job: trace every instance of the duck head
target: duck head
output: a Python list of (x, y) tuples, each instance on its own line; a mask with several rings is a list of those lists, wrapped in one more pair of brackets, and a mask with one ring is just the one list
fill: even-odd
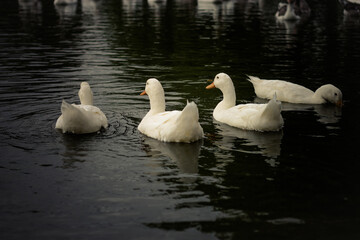
[(164, 91), (162, 86), (160, 82), (155, 78), (151, 78), (147, 80), (146, 83), (145, 90), (139, 95), (148, 95), (150, 99), (151, 97), (152, 96), (159, 95), (164, 95)]
[(212, 83), (206, 87), (206, 89), (217, 88), (222, 89), (229, 85), (233, 85), (231, 78), (225, 73), (220, 73), (216, 75)]
[(223, 73), (220, 73), (215, 76), (214, 80), (211, 84), (206, 87), (206, 89), (216, 88), (220, 89), (223, 94), (223, 100), (220, 105), (224, 108), (228, 108), (234, 106), (235, 106), (236, 100), (236, 96), (235, 89), (233, 83), (231, 79), (227, 74)]
[(340, 89), (331, 84), (327, 84), (322, 86), (317, 90), (316, 90), (315, 94), (320, 94), (322, 98), (326, 100), (326, 101), (334, 104), (339, 107), (341, 107), (343, 104), (342, 97), (342, 93)]
[(165, 97), (164, 90), (161, 84), (158, 80), (154, 78), (149, 78), (146, 82), (145, 90), (139, 95), (148, 95), (150, 100), (151, 109), (152, 113), (164, 112), (165, 110)]

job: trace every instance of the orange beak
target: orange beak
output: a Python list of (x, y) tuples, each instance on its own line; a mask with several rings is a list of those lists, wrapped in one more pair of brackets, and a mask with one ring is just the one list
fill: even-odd
[(336, 104), (336, 106), (341, 107), (343, 106), (343, 104), (342, 100), (339, 100)]
[(215, 88), (215, 85), (213, 81), (211, 84), (206, 87), (206, 89), (210, 89)]
[(146, 95), (147, 94), (145, 90), (139, 95)]

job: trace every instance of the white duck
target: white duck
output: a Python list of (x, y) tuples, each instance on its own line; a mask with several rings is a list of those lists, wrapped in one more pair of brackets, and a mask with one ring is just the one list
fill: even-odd
[(279, 3), (278, 8), (278, 9), (275, 15), (278, 20), (283, 21), (283, 20), (288, 21), (295, 21), (301, 19), (301, 17), (307, 17), (309, 16), (311, 11), (309, 7), (309, 6), (305, 0), (287, 0), (288, 3)]
[(138, 129), (140, 132), (150, 137), (166, 142), (193, 142), (203, 138), (203, 130), (198, 121), (199, 117), (198, 108), (194, 102), (188, 103), (182, 111), (165, 111), (165, 97), (163, 88), (160, 82), (154, 78), (147, 79), (145, 90), (140, 95), (148, 94), (150, 101), (150, 111), (145, 116), (139, 124)]
[(213, 83), (207, 86), (206, 89), (210, 89), (215, 87), (220, 89), (223, 94), (223, 100), (219, 103), (217, 105), (213, 112), (213, 116), (217, 121), (225, 123), (231, 126), (247, 130), (266, 131), (278, 131), (283, 125), (283, 119), (281, 115), (281, 103), (276, 101), (276, 94), (274, 94), (274, 98), (266, 104), (244, 104), (236, 105), (236, 95), (233, 83), (230, 77), (224, 73), (220, 73), (215, 76)]
[(311, 90), (300, 85), (285, 81), (279, 80), (267, 80), (252, 76), (248, 76), (250, 81), (253, 85), (255, 90), (256, 95), (261, 98), (270, 99), (275, 92), (277, 96), (277, 99), (284, 102), (306, 104), (323, 104), (329, 102), (337, 105), (338, 106), (342, 106), (342, 92), (336, 87), (330, 84), (323, 85), (315, 91), (315, 92)]
[(70, 132), (68, 133), (80, 134), (91, 133), (99, 131), (102, 127), (107, 129), (108, 123), (107, 118), (101, 110), (97, 107), (93, 106), (93, 94), (91, 88), (87, 82), (82, 82), (78, 94), (80, 99), (81, 105), (69, 104), (64, 100), (63, 101), (61, 107), (62, 114), (57, 120), (55, 127), (57, 129), (61, 129), (63, 133)]
[(358, 16), (360, 13), (360, 0), (340, 0), (340, 1), (343, 6), (344, 10), (344, 14), (345, 16), (349, 15), (353, 15)]

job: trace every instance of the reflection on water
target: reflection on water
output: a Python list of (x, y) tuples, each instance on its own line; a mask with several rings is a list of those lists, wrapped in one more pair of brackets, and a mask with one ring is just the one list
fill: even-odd
[(60, 17), (61, 18), (65, 18), (67, 16), (72, 16), (76, 15), (77, 10), (80, 8), (80, 5), (76, 4), (57, 4), (56, 3), (55, 8)]
[[(298, 33), (298, 29), (300, 20), (293, 21), (277, 20), (277, 23), (279, 27), (283, 27), (286, 31), (285, 30), (285, 35), (288, 41), (290, 41), (296, 39), (293, 35), (299, 34)], [(292, 38), (294, 39), (291, 39)]]
[(318, 121), (324, 124), (332, 124), (337, 123), (340, 121), (342, 114), (342, 109), (336, 106), (328, 105), (317, 105), (313, 107), (315, 111), (317, 116), (319, 117)]
[[(238, 151), (250, 153), (259, 153), (264, 156), (272, 158), (275, 158), (280, 155), (281, 151), (281, 142), (283, 134), (282, 131), (272, 132), (265, 132), (249, 131), (236, 128), (217, 122), (213, 121), (218, 133), (222, 138), (214, 143), (220, 148), (229, 150), (234, 151)], [(235, 147), (234, 142), (241, 138), (245, 142), (239, 147)], [(248, 146), (253, 146), (258, 147), (259, 151), (251, 149), (247, 150)]]
[(84, 162), (91, 151), (91, 140), (97, 135), (96, 133), (92, 134), (82, 135), (84, 136), (72, 134), (62, 134), (58, 129), (58, 133), (62, 135), (61, 136), (62, 141), (65, 148), (63, 152), (60, 153), (61, 157), (62, 155), (63, 163), (62, 168), (76, 168), (75, 164), (78, 163)]
[(167, 143), (163, 142), (150, 138), (144, 136), (144, 141), (143, 141), (147, 154), (151, 157), (156, 158), (159, 153), (168, 157), (174, 162), (175, 162), (179, 169), (181, 173), (188, 173), (192, 174), (194, 173), (198, 173), (198, 159), (202, 142), (201, 140), (193, 143), (188, 144), (184, 143)]

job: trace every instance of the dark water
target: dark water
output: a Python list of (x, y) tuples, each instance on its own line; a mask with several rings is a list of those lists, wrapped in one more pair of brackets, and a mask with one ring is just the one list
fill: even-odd
[[(311, 18), (296, 24), (277, 23), (274, 17), (277, 1), (242, 1), (170, 0), (166, 1), (118, 0), (83, 0), (79, 5), (55, 7), (51, 0), (2, 0), (0, 4), (0, 147), (0, 239), (360, 239), (360, 192), (358, 143), (359, 130), (360, 68), (360, 17), (345, 17), (338, 1), (309, 1), (312, 11)], [(246, 74), (272, 79), (284, 79), (315, 89), (324, 83), (331, 83), (343, 90), (345, 107), (283, 104), (285, 125), (280, 133), (259, 133), (234, 129), (212, 121), (212, 110), (222, 97), (219, 90), (205, 90), (206, 85), (218, 72), (227, 72), (235, 83), (239, 103), (259, 102), (250, 83), (246, 81)], [(144, 137), (137, 130), (137, 126), (149, 108), (148, 98), (139, 95), (149, 77), (157, 77), (165, 88), (168, 110), (184, 108), (187, 99), (195, 101), (199, 107), (201, 124), (206, 136), (202, 141), (191, 144), (168, 144)], [(83, 136), (65, 135), (54, 129), (62, 99), (78, 103), (77, 92), (81, 81), (88, 81), (94, 92), (94, 102), (108, 117), (110, 128), (98, 133)]]

